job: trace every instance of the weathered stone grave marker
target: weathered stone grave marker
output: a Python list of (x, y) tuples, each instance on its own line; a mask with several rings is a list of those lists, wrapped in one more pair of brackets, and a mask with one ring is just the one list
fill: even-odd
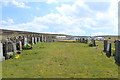
[(120, 40), (116, 40), (115, 43), (115, 60), (117, 64), (120, 64)]
[(108, 43), (107, 46), (106, 52), (106, 56), (109, 57), (111, 56), (111, 43)]
[(27, 45), (28, 44), (27, 39), (27, 37), (24, 37), (24, 45)]
[(13, 53), (17, 53), (17, 47), (16, 43), (12, 43), (13, 47)]
[(17, 44), (17, 50), (22, 51), (22, 42), (20, 40)]
[(106, 52), (107, 48), (108, 40), (104, 40), (104, 50), (102, 51)]
[(92, 46), (96, 46), (95, 40), (93, 38), (92, 41)]
[(7, 39), (6, 39), (3, 44), (3, 54), (7, 60), (8, 59), (10, 58), (10, 55), (13, 55), (13, 50), (14, 52), (13, 46), (12, 42), (13, 44), (13, 42)]
[(37, 37), (34, 37), (34, 43), (37, 44)]
[(0, 40), (0, 62), (6, 59), (4, 57), (3, 54), (3, 45)]

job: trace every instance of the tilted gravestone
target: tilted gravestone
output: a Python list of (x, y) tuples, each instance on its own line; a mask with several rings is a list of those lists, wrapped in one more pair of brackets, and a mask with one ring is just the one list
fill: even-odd
[(0, 62), (6, 59), (4, 57), (3, 54), (3, 45), (0, 41)]
[(106, 52), (107, 48), (108, 40), (104, 40), (104, 50), (102, 51)]
[(108, 43), (107, 46), (106, 52), (106, 56), (109, 57), (111, 56), (111, 43)]
[(116, 40), (115, 43), (115, 59), (116, 63), (120, 64), (120, 40)]

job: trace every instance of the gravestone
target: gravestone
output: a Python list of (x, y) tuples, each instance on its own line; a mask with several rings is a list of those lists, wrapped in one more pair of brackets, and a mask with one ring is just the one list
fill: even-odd
[(37, 44), (37, 37), (34, 37), (34, 43)]
[(6, 39), (3, 44), (3, 56), (5, 56), (5, 59), (9, 59), (11, 54), (12, 56), (13, 54), (13, 50), (14, 52), (13, 46), (13, 42), (9, 40)]
[(106, 52), (106, 56), (109, 57), (111, 56), (111, 43), (108, 43), (107, 46)]
[(44, 37), (43, 34), (40, 38), (40, 41), (43, 42), (44, 41)]
[(40, 42), (40, 37), (37, 37), (37, 42)]
[(96, 46), (95, 40), (93, 38), (92, 42), (92, 46)]
[(22, 42), (20, 41), (16, 44), (17, 46), (17, 50), (22, 51)]
[(44, 37), (44, 42), (46, 42), (46, 37)]
[(0, 41), (0, 62), (6, 59), (4, 57), (3, 54), (3, 45)]
[(120, 40), (116, 40), (115, 43), (115, 60), (117, 64), (120, 64)]
[(102, 51), (106, 52), (107, 48), (108, 40), (104, 40), (104, 50)]
[(28, 44), (27, 39), (27, 37), (24, 37), (24, 46)]
[(32, 37), (32, 44), (36, 44), (34, 42), (34, 37)]
[(13, 52), (16, 53), (17, 53), (17, 48), (16, 43), (12, 43), (13, 47)]

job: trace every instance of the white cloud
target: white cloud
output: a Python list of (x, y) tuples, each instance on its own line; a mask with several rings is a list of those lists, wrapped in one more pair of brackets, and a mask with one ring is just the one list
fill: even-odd
[(0, 24), (10, 24), (14, 23), (14, 20), (10, 18), (11, 19), (5, 20), (7, 21), (3, 20), (0, 20)]
[(58, 3), (58, 0), (47, 0), (47, 2), (45, 3), (49, 4), (54, 3)]
[(6, 7), (6, 5), (11, 4), (17, 7), (22, 8), (30, 8), (30, 6), (28, 6), (23, 2), (18, 1), (14, 0), (3, 0), (3, 3)]
[[(109, 31), (109, 30), (113, 33), (117, 31), (117, 7), (117, 3), (115, 3), (111, 2), (110, 5), (109, 9), (105, 12), (96, 11), (92, 10), (89, 6), (84, 3), (84, 1), (80, 1), (78, 0), (71, 4), (62, 4), (61, 6), (57, 7), (56, 8), (57, 13), (50, 13), (42, 17), (35, 17), (32, 22), (24, 23), (25, 24), (20, 24), (9, 26), (5, 26), (4, 28), (10, 27), (13, 28), (16, 26), (16, 29), (26, 30), (39, 31), (45, 32), (48, 31), (53, 33), (54, 32), (68, 34), (72, 35), (79, 34), (77, 35), (83, 34), (81, 35), (87, 34), (85, 33), (90, 31), (85, 31), (84, 28), (86, 29), (93, 30), (101, 30), (105, 31), (105, 30)], [(96, 35), (100, 35), (109, 33), (111, 32), (106, 32), (106, 33), (97, 31), (99, 32), (95, 33), (91, 33), (91, 34)], [(51, 0), (47, 2), (50, 3), (57, 1), (55, 0)]]

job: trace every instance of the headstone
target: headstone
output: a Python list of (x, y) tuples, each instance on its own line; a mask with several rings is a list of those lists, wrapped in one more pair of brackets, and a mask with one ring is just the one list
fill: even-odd
[(107, 46), (106, 52), (106, 56), (109, 57), (111, 56), (111, 43), (108, 43)]
[(42, 43), (44, 40), (44, 36), (42, 34)]
[(116, 63), (120, 64), (120, 40), (116, 40), (115, 43), (115, 59)]
[(106, 52), (107, 48), (108, 40), (104, 40), (104, 50), (102, 51)]
[(20, 40), (17, 44), (17, 50), (22, 51), (22, 42)]
[(40, 37), (37, 37), (37, 42), (40, 42)]
[(34, 37), (34, 41), (36, 45), (37, 43), (37, 37)]
[(6, 59), (4, 57), (3, 54), (3, 46), (1, 42), (0, 43), (0, 62)]
[(44, 37), (44, 42), (46, 42), (46, 37)]
[(13, 44), (13, 42), (9, 40), (5, 40), (3, 44), (3, 57), (4, 55), (6, 59), (10, 58), (10, 55), (13, 55), (13, 50), (14, 52), (13, 46), (12, 42)]
[(24, 37), (24, 45), (27, 45), (28, 44), (27, 39), (27, 37)]
[(16, 53), (17, 53), (17, 48), (16, 43), (12, 43), (13, 47), (13, 52)]
[(92, 42), (92, 46), (96, 46), (95, 40), (93, 38)]
[(34, 37), (32, 37), (32, 44), (36, 44), (34, 42)]

